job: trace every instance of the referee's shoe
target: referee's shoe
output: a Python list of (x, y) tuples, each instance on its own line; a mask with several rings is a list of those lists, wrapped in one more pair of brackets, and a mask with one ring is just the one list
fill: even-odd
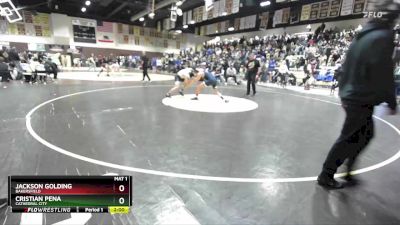
[(1, 199), (0, 200), (0, 209), (6, 206), (7, 206), (8, 202), (9, 201), (5, 198)]

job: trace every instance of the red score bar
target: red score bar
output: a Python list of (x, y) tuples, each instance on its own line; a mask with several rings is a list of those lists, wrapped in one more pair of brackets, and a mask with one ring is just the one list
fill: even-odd
[[(130, 187), (126, 186), (121, 191), (118, 186), (114, 185), (92, 185), (82, 184), (74, 183), (76, 184), (72, 184), (72, 188), (70, 189), (45, 189), (47, 188), (39, 189), (33, 189), (39, 191), (35, 194), (50, 195), (54, 194), (65, 195), (85, 195), (106, 194), (129, 194), (129, 188)], [(22, 191), (21, 194), (25, 194)]]
[(9, 176), (9, 190), (11, 194), (30, 195), (28, 194), (37, 195), (100, 195), (131, 194), (131, 177), (126, 176), (116, 177), (92, 176), (81, 177), (73, 176), (72, 177), (66, 176), (54, 177), (56, 176)]

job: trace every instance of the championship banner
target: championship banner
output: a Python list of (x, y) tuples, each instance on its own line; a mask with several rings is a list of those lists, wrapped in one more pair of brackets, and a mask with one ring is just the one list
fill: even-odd
[(44, 37), (50, 37), (51, 35), (50, 27), (48, 26), (42, 26), (43, 34)]
[(37, 16), (35, 16), (35, 18), (37, 17), (38, 19), (39, 22), (40, 20), (40, 25), (45, 26), (51, 25), (50, 24), (50, 19), (49, 14), (40, 13), (39, 12)]
[[(33, 16), (33, 21), (32, 19), (33, 24), (38, 25), (49, 25), (49, 22), (50, 18), (48, 14), (40, 13), (36, 14), (38, 15)], [(26, 20), (30, 21), (31, 19), (29, 15), (29, 13), (26, 15), (28, 15), (28, 19)]]
[(174, 21), (170, 21), (170, 29), (175, 29), (176, 27), (176, 22)]
[(314, 20), (318, 19), (320, 8), (320, 2), (316, 3), (311, 4), (310, 20)]
[(23, 15), (24, 19), (24, 22), (27, 23), (33, 23), (33, 16), (32, 12), (28, 11), (24, 11)]
[(17, 29), (18, 35), (26, 35), (25, 24), (23, 24), (17, 23)]
[(323, 1), (325, 2), (321, 2), (320, 5), (319, 19), (323, 19), (328, 17), (329, 13), (330, 5), (330, 1)]
[(222, 30), (222, 24), (224, 26), (226, 25), (221, 23), (223, 22), (219, 22), (217, 23), (216, 24), (216, 31), (217, 31), (221, 33), (225, 32)]
[(366, 3), (365, 0), (354, 0), (353, 10), (353, 14), (358, 14), (363, 13), (363, 12), (365, 8)]
[(225, 4), (226, 10), (227, 15), (228, 15), (232, 14), (233, 6), (233, 0), (226, 0)]
[(42, 37), (43, 35), (43, 31), (42, 26), (36, 25), (34, 25), (35, 31), (35, 36)]
[(169, 19), (164, 19), (163, 22), (163, 30), (169, 30)]
[(228, 30), (230, 26), (230, 22), (228, 21), (224, 21), (223, 23), (222, 21), (221, 27), (223, 32), (227, 32), (230, 30)]
[(136, 45), (140, 45), (140, 37), (136, 36), (134, 38), (134, 44)]
[(118, 23), (117, 26), (117, 32), (120, 34), (124, 33), (123, 32), (123, 24)]
[(182, 24), (185, 25), (189, 24), (188, 23), (187, 18), (187, 12), (183, 12), (182, 20)]
[(239, 12), (240, 6), (240, 0), (233, 0), (232, 9), (232, 13), (234, 14)]
[(284, 10), (276, 10), (274, 14), (273, 21), (273, 27), (275, 27), (277, 25), (282, 23), (283, 11)]
[(135, 36), (139, 36), (140, 34), (140, 28), (136, 26), (134, 26), (134, 34)]
[(339, 16), (340, 12), (341, 0), (331, 0), (329, 13), (329, 17), (335, 17)]
[[(157, 21), (157, 32), (161, 32), (162, 30), (161, 21)], [(185, 22), (184, 24), (186, 24)], [(134, 34), (133, 32), (132, 34)]]
[(212, 9), (208, 11), (207, 14), (207, 20), (209, 20), (213, 18), (213, 9)]
[(207, 35), (215, 33), (215, 30), (213, 30), (214, 27), (212, 23), (211, 25), (207, 25)]
[(123, 32), (121, 33), (125, 34), (129, 34), (129, 25), (127, 25), (123, 24)]
[(204, 36), (206, 31), (206, 26), (201, 26), (200, 29), (199, 35)]
[(31, 36), (35, 36), (35, 28), (33, 24), (31, 23), (27, 23), (29, 24), (25, 24), (26, 34), (26, 35)]
[(197, 16), (197, 20), (196, 20), (198, 23), (203, 21), (203, 16), (205, 9), (204, 11), (204, 6), (202, 6), (198, 8)]
[(300, 21), (306, 21), (310, 19), (311, 5), (312, 4), (307, 4), (309, 5), (303, 5), (302, 8), (301, 14)]
[(240, 25), (241, 19), (239, 18), (235, 18), (234, 22), (234, 26), (235, 30), (240, 30)]
[(243, 17), (241, 18), (240, 19), (240, 23), (239, 30), (241, 30), (245, 29), (245, 25), (246, 19), (247, 18)]
[[(187, 22), (190, 23), (191, 23), (191, 22), (193, 19), (193, 10), (189, 10), (191, 11), (188, 11), (187, 18)], [(165, 27), (164, 28), (165, 30)]]
[(295, 24), (299, 22), (300, 20), (301, 8), (298, 6), (294, 6), (296, 7), (291, 7), (290, 16), (290, 24)]
[[(8, 22), (4, 20), (2, 21), (0, 21), (0, 33), (3, 34), (7, 34), (8, 32)], [(34, 36), (34, 33), (33, 34)]]
[(16, 35), (18, 34), (17, 25), (14, 23), (9, 23), (8, 28), (8, 33), (11, 35)]
[(260, 29), (266, 29), (268, 28), (269, 16), (269, 12), (262, 12), (264, 13), (260, 14)]
[(214, 4), (213, 0), (205, 0), (205, 4), (204, 8), (205, 6), (205, 11), (207, 11), (207, 12), (211, 10), (214, 6)]
[(246, 28), (251, 29), (256, 27), (257, 18), (257, 15), (251, 15), (253, 16), (248, 16), (248, 27)]
[(342, 4), (341, 11), (340, 15), (342, 16), (346, 16), (352, 14), (353, 10), (353, 0), (343, 0)]
[(290, 15), (290, 7), (282, 9), (283, 13), (282, 18), (282, 23), (287, 24), (285, 23), (289, 23)]
[(192, 11), (192, 20), (196, 22), (197, 22), (197, 18), (198, 8), (194, 8)]
[(123, 43), (125, 44), (129, 44), (129, 35), (123, 35)]
[(215, 18), (219, 17), (219, 4), (220, 6), (219, 1), (215, 1), (217, 2), (214, 2), (213, 13), (213, 18)]
[[(130, 25), (129, 28), (129, 35), (134, 35), (134, 26)], [(159, 21), (157, 21), (157, 27), (159, 25)]]
[(210, 10), (208, 11), (207, 12), (206, 7), (203, 7), (202, 21), (206, 21), (208, 18), (208, 14)]
[(225, 4), (225, 0), (220, 0), (219, 3), (219, 14), (218, 12), (219, 17), (223, 16), (226, 10)]

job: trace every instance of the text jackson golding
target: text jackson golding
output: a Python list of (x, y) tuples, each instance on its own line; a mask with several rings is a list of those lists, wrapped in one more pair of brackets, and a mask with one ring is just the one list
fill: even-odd
[(18, 193), (34, 194), (38, 194), (42, 192), (42, 190), (68, 190), (72, 189), (72, 184), (57, 184), (51, 183), (43, 184), (41, 183), (37, 184), (31, 183), (33, 184), (26, 184), (28, 183), (21, 184), (17, 183), (15, 189), (16, 189), (15, 192)]

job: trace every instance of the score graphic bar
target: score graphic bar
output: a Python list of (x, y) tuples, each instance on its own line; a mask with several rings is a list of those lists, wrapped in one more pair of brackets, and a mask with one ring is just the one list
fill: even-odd
[(131, 182), (132, 178), (129, 176), (9, 176), (9, 200), (8, 204), (12, 207), (12, 212), (37, 213), (81, 213), (128, 213), (130, 205), (132, 207), (132, 193)]

